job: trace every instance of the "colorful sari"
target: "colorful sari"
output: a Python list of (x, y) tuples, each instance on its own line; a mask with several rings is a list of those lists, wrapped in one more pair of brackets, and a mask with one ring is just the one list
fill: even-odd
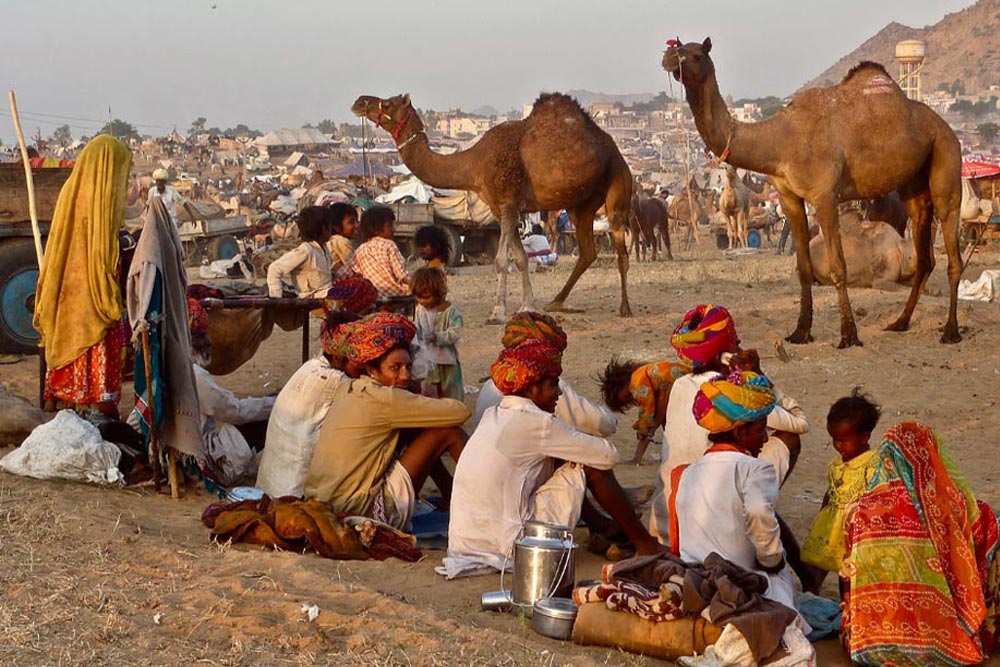
[(979, 503), (940, 445), (937, 433), (919, 423), (900, 423), (890, 428), (877, 452), (874, 475), (849, 524), (848, 539), (851, 552), (844, 569), (852, 581), (845, 622), (849, 630), (848, 644), (851, 660), (858, 664), (900, 667), (970, 665), (980, 663), (992, 645), (995, 609), (988, 602), (995, 592), (990, 573), (998, 543), (998, 517), (988, 505)]

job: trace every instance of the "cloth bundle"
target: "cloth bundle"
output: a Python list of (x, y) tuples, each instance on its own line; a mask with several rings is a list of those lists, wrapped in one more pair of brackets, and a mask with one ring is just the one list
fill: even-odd
[(273, 499), (266, 495), (258, 500), (211, 504), (203, 513), (201, 521), (212, 530), (212, 535), (221, 539), (298, 552), (311, 550), (323, 557), (342, 560), (386, 559), (396, 557), (409, 562), (417, 562), (423, 555), (415, 546), (415, 538), (363, 517), (338, 516), (330, 504), (311, 499), (307, 500), (291, 497)]

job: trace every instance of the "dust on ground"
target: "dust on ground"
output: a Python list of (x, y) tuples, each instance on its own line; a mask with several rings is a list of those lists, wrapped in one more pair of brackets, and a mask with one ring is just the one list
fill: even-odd
[[(479, 612), (479, 594), (500, 587), (496, 575), (447, 582), (433, 572), (444, 553), (430, 550), (422, 562), (346, 562), (211, 543), (198, 517), (212, 498), (191, 493), (178, 502), (149, 490), (106, 490), (80, 484), (38, 481), (0, 474), (0, 663), (11, 667), (61, 665), (398, 665), (406, 667), (448, 665), (651, 665), (667, 663), (603, 648), (580, 647), (541, 638), (515, 615)], [(1000, 430), (1000, 307), (990, 303), (959, 303), (963, 343), (947, 347), (937, 343), (948, 309), (943, 256), (930, 284), (932, 294), (922, 296), (910, 332), (899, 334), (881, 331), (900, 311), (908, 291), (851, 290), (863, 347), (836, 351), (840, 321), (832, 288), (816, 287), (814, 344), (787, 347), (792, 361), (779, 362), (773, 345), (794, 327), (799, 289), (792, 277), (793, 259), (767, 253), (730, 259), (703, 249), (672, 262), (633, 264), (628, 285), (635, 318), (618, 318), (618, 275), (610, 258), (603, 258), (582, 277), (568, 303), (586, 312), (559, 316), (570, 338), (564, 361), (565, 378), (590, 398), (599, 398), (593, 378), (613, 354), (652, 360), (672, 357), (667, 337), (685, 310), (701, 301), (723, 304), (732, 309), (744, 345), (760, 349), (764, 371), (803, 406), (813, 426), (795, 470), (782, 491), (779, 510), (802, 539), (824, 495), (826, 464), (833, 454), (823, 426), (831, 402), (859, 384), (884, 406), (879, 433), (896, 421), (919, 420), (934, 425), (980, 498), (1000, 506), (995, 436)], [(461, 355), (467, 385), (485, 377), (499, 347), (500, 328), (484, 324), (492, 307), (495, 276), (484, 270), (472, 270), (450, 277), (451, 295), (466, 319)], [(237, 393), (259, 395), (276, 391), (299, 366), (301, 333), (276, 330), (249, 363), (220, 382)], [(27, 360), (0, 368), (8, 389), (29, 399), (37, 395), (37, 363)], [(540, 304), (558, 292), (571, 267), (564, 257), (555, 271), (531, 275)], [(616, 471), (626, 486), (652, 482), (657, 470), (654, 445), (641, 467), (621, 466)], [(614, 439), (625, 459), (634, 453), (633, 414), (626, 414)], [(997, 253), (976, 253), (964, 276), (971, 279), (1000, 263)], [(819, 643), (820, 665), (848, 665), (834, 640)], [(578, 577), (595, 578), (602, 563), (583, 553)], [(520, 304), (519, 279), (512, 277), (511, 312)], [(309, 622), (304, 606), (317, 605), (320, 614)], [(824, 592), (836, 596), (831, 577)]]

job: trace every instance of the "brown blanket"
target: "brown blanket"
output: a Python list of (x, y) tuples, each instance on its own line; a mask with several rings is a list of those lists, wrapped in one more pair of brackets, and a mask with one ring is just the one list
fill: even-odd
[(667, 660), (674, 660), (678, 657), (703, 653), (707, 646), (714, 644), (721, 634), (722, 629), (699, 617), (687, 617), (669, 621), (654, 622), (635, 615), (611, 610), (603, 603), (588, 603), (580, 606), (574, 625), (572, 639), (576, 644), (606, 646)]
[(419, 560), (423, 555), (415, 546), (415, 538), (373, 521), (362, 518), (338, 516), (330, 504), (311, 499), (307, 500), (291, 497), (272, 499), (265, 495), (262, 499), (228, 503), (217, 503), (209, 506), (202, 515), (202, 522), (212, 530), (212, 535), (222, 539), (297, 552), (312, 551), (326, 558), (345, 560), (373, 558), (381, 561), (392, 556), (411, 562)]

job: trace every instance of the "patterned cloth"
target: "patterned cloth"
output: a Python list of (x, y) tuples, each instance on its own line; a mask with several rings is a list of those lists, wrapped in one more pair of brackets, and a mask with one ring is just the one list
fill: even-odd
[(969, 487), (940, 446), (940, 441), (933, 429), (918, 423), (899, 423), (890, 428), (878, 450), (874, 475), (849, 524), (848, 539), (850, 555), (843, 567), (852, 584), (845, 619), (851, 660), (858, 664), (900, 667), (979, 664), (985, 657), (980, 629), (995, 627), (984, 589), (998, 543), (997, 516), (988, 506), (977, 503)]
[(651, 437), (658, 426), (656, 418), (657, 396), (668, 394), (675, 380), (691, 372), (691, 367), (675, 362), (655, 362), (637, 368), (632, 374), (629, 387), (631, 396), (635, 400), (638, 410), (638, 415), (634, 427), (639, 437), (646, 436)]
[(502, 350), (497, 360), (491, 367), (491, 377), (498, 390), (505, 395), (518, 394), (528, 387), (548, 377), (557, 377), (562, 373), (560, 349), (545, 340), (537, 339), (530, 339), (522, 342), (515, 347)]
[(747, 371), (735, 371), (727, 377), (720, 376), (702, 384), (694, 402), (693, 413), (700, 426), (712, 433), (719, 433), (731, 430), (741, 424), (753, 422), (765, 418), (775, 406), (776, 397), (770, 381), (766, 376)]
[[(359, 314), (364, 312), (373, 304), (378, 296), (378, 291), (369, 279), (357, 277), (347, 278), (335, 282), (326, 295), (326, 301), (331, 301), (337, 302), (340, 309)], [(323, 307), (326, 311), (326, 302)]]
[(597, 585), (575, 588), (572, 595), (573, 601), (578, 605), (593, 602), (604, 602), (609, 609), (635, 615), (654, 622), (672, 621), (687, 615), (683, 607), (683, 597), (684, 577), (675, 575), (656, 589), (631, 581), (616, 580), (610, 577), (610, 566), (606, 564), (602, 573), (605, 581)]
[(531, 311), (522, 311), (511, 317), (506, 324), (501, 342), (504, 348), (512, 348), (527, 340), (536, 339), (544, 340), (556, 348), (560, 353), (566, 350), (567, 344), (567, 335), (560, 325), (551, 316)]
[(118, 403), (121, 397), (122, 373), (130, 331), (127, 321), (123, 319), (107, 330), (101, 341), (87, 349), (84, 353), (69, 364), (57, 369), (48, 368), (45, 379), (44, 398), (48, 408), (77, 407), (88, 406), (100, 403)]
[(357, 323), (353, 322), (346, 323), (330, 328), (325, 321), (321, 325), (320, 331), (322, 352), (329, 357), (349, 356), (350, 352), (349, 337), (355, 331)]
[(687, 312), (681, 322), (674, 331), (670, 340), (672, 346), (682, 361), (695, 367), (705, 365), (721, 353), (733, 350), (739, 343), (733, 319), (725, 307), (710, 305), (699, 305)]
[(211, 343), (208, 332), (209, 330), (208, 315), (207, 311), (198, 299), (188, 297), (187, 301), (187, 305), (192, 348), (195, 352), (206, 355), (211, 351)]
[(403, 256), (393, 241), (380, 237), (373, 237), (361, 245), (355, 253), (350, 265), (351, 270), (369, 280), (375, 287), (380, 297), (410, 295), (410, 289), (405, 280), (409, 277)]
[(843, 564), (846, 544), (845, 521), (848, 510), (864, 493), (874, 473), (874, 465), (877, 460), (873, 451), (869, 450), (844, 463), (839, 454), (828, 465), (828, 478), (827, 503), (822, 507), (814, 520), (809, 533), (802, 545), (801, 554), (803, 561), (828, 571), (839, 572)]
[(410, 320), (397, 313), (385, 313), (379, 312), (358, 322), (348, 338), (348, 359), (355, 364), (363, 364), (376, 359), (380, 357), (393, 347), (400, 344), (409, 345), (415, 335), (416, 327)]

